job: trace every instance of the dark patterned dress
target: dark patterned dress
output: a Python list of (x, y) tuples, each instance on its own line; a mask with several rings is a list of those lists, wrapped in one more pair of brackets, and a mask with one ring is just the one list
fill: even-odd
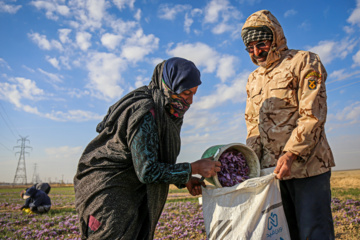
[(156, 123), (150, 111), (144, 118), (143, 122), (133, 139), (131, 146), (131, 152), (135, 171), (140, 181), (141, 182), (146, 184), (161, 183), (165, 183), (181, 185), (188, 181), (191, 173), (191, 167), (189, 163), (170, 164), (158, 162), (158, 156), (159, 140)]
[(147, 86), (136, 89), (125, 96), (109, 108), (108, 112), (104, 119), (97, 127), (98, 134), (86, 147), (79, 161), (77, 172), (74, 178), (75, 200), (75, 205), (79, 218), (81, 235), (82, 239), (97, 239), (148, 240), (153, 239), (156, 226), (166, 201), (170, 183), (180, 185), (187, 182), (191, 174), (191, 165), (187, 163), (175, 163), (181, 147), (180, 132), (183, 120), (182, 118), (174, 118), (166, 112), (165, 107), (170, 100), (165, 96), (161, 84), (161, 78), (163, 70), (164, 61), (155, 68), (151, 83)]

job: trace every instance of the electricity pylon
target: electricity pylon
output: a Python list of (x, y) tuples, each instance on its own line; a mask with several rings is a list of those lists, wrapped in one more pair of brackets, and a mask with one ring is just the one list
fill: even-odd
[(40, 178), (38, 173), (37, 172), (37, 165), (35, 162), (34, 166), (34, 170), (33, 174), (32, 181), (33, 184), (38, 183), (40, 182)]
[(31, 142), (27, 139), (28, 137), (29, 136), (25, 137), (20, 136), (21, 139), (18, 139), (18, 142), (21, 141), (21, 145), (20, 146), (16, 146), (13, 148), (19, 148), (21, 149), (20, 152), (16, 152), (15, 154), (16, 156), (16, 153), (20, 153), (17, 167), (15, 175), (13, 184), (18, 184), (16, 183), (23, 184), (27, 184), (26, 168), (25, 161), (25, 153), (29, 153), (24, 150), (27, 148), (32, 148), (28, 146), (26, 146), (26, 141)]

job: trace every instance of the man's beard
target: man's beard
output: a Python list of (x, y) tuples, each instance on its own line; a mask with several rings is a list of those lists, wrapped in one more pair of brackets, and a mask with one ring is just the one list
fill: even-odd
[[(268, 53), (267, 51), (264, 51), (260, 53), (259, 56), (255, 56), (255, 54), (253, 57), (259, 66), (264, 67), (266, 67), (267, 63), (267, 60), (266, 62)], [(265, 61), (258, 61), (258, 59), (263, 58), (265, 57)]]

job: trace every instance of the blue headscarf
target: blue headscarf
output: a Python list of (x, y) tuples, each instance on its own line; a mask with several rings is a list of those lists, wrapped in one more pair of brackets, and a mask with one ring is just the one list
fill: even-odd
[(166, 85), (174, 92), (178, 94), (184, 91), (200, 85), (201, 83), (200, 76), (200, 72), (197, 68), (194, 63), (188, 60), (179, 57), (175, 57), (167, 60), (164, 65), (163, 72), (163, 79)]

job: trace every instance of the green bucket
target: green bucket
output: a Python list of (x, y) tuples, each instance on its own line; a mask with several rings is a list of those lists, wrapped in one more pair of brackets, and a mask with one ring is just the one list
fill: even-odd
[[(241, 143), (230, 143), (232, 144), (221, 145), (217, 145), (210, 147), (205, 151), (201, 157), (202, 158), (214, 157), (214, 161), (218, 161), (223, 152), (230, 149), (235, 150), (242, 153), (244, 156), (246, 160), (250, 170), (249, 176), (250, 178), (259, 177), (260, 175), (260, 165), (259, 160), (256, 154), (252, 149), (245, 145)], [(220, 183), (216, 173), (216, 175), (210, 178), (206, 178), (207, 181), (212, 184), (219, 188), (222, 188), (222, 185)]]

